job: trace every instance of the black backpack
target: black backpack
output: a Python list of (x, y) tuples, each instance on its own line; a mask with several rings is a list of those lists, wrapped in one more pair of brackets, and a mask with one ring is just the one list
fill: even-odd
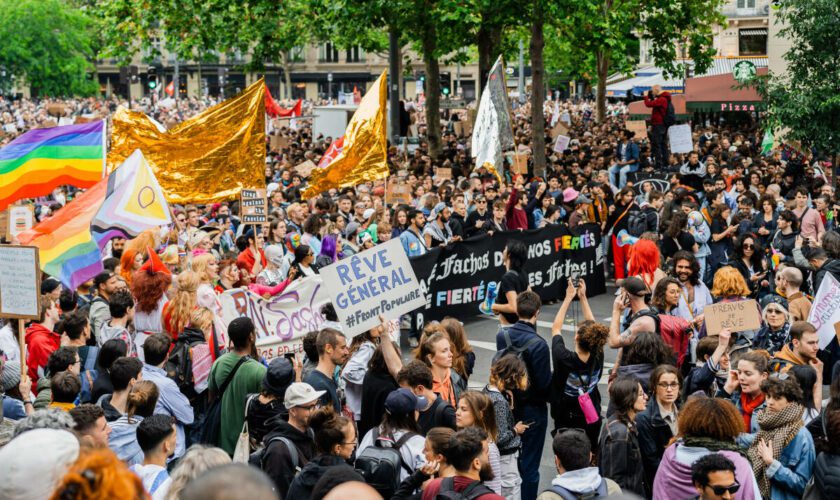
[(373, 446), (369, 446), (356, 458), (355, 469), (364, 479), (366, 483), (375, 489), (385, 498), (392, 498), (397, 490), (401, 482), (401, 469), (405, 470), (409, 475), (413, 473), (413, 469), (405, 462), (399, 450), (409, 439), (418, 434), (407, 432), (391, 446), (383, 446), (379, 437), (379, 429), (375, 427), (373, 431)]
[(644, 211), (638, 211), (634, 212), (631, 212), (628, 217), (627, 230), (630, 235), (636, 237), (640, 237), (647, 229), (647, 213)]
[(676, 116), (675, 109), (673, 105), (670, 96), (667, 99), (667, 105), (665, 114), (663, 120), (665, 126), (670, 127), (676, 123)]
[(186, 329), (175, 342), (171, 350), (167, 361), (164, 366), (167, 376), (176, 383), (181, 393), (185, 395), (191, 402), (198, 394), (195, 390), (194, 384), (192, 352), (192, 348), (196, 345), (205, 343), (204, 337), (194, 335), (192, 331)]
[(530, 346), (535, 345), (542, 339), (538, 336), (536, 336), (529, 340), (522, 346), (515, 346), (511, 340), (509, 330), (505, 330), (503, 335), (504, 337), (505, 347), (497, 352), (494, 356), (492, 362), (494, 363), (506, 355), (513, 354), (524, 362), (525, 362), (524, 357)]
[(442, 479), (439, 491), (435, 498), (437, 500), (473, 500), (483, 495), (490, 494), (494, 494), (494, 491), (489, 488), (480, 481), (472, 481), (465, 489), (460, 492), (456, 491), (453, 476)]
[(222, 403), (223, 397), (226, 389), (238, 370), (250, 357), (248, 356), (242, 356), (238, 361), (220, 387), (215, 399), (210, 404), (207, 410), (203, 427), (198, 440), (199, 443), (219, 447), (220, 443)]

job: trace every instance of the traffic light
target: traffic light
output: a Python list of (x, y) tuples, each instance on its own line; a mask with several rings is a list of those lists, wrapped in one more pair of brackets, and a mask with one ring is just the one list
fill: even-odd
[(219, 71), (219, 84), (220, 86), (224, 86), (226, 84), (227, 80), (228, 73), (228, 69), (220, 66)]
[(448, 96), (450, 94), (452, 86), (452, 78), (450, 72), (441, 72), (439, 76), (439, 80), (440, 84), (441, 92), (444, 96)]
[(138, 66), (134, 65), (129, 66), (129, 70), (130, 82), (133, 83), (137, 83), (139, 80), (139, 70)]
[(157, 88), (158, 84), (157, 68), (150, 66), (147, 71), (147, 80), (149, 89), (154, 90)]

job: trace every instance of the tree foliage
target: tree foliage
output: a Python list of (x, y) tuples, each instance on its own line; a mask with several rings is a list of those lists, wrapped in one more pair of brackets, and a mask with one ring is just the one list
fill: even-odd
[(83, 11), (69, 6), (60, 0), (0, 0), (0, 66), (6, 75), (0, 79), (0, 91), (9, 91), (13, 85), (12, 77), (18, 85), (29, 85), (32, 94), (46, 96), (86, 96), (96, 94), (99, 85), (90, 77), (95, 68), (90, 61), (93, 56), (91, 44), (91, 22)]
[(792, 46), (784, 56), (787, 63), (787, 71), (783, 74), (769, 74), (767, 78), (760, 79), (757, 86), (767, 106), (767, 117), (772, 127), (785, 129), (786, 138), (797, 140), (831, 154), (840, 155), (840, 38), (837, 34), (837, 27), (840, 23), (840, 4), (835, 0), (798, 0), (783, 3), (778, 11), (777, 22), (785, 23), (779, 34), (791, 40)]

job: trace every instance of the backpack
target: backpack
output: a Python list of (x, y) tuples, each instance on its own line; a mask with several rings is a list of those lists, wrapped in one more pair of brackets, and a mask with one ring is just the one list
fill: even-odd
[(200, 340), (187, 334), (186, 330), (175, 342), (170, 352), (169, 357), (164, 367), (167, 377), (175, 381), (181, 393), (185, 395), (188, 399), (193, 400), (198, 394), (195, 389), (193, 373), (193, 357), (192, 350), (193, 346), (203, 343), (203, 338)]
[(627, 323), (630, 324), (639, 317), (648, 316), (654, 320), (656, 327), (656, 332), (669, 347), (673, 350), (677, 358), (677, 367), (680, 368), (684, 361), (687, 351), (689, 343), (689, 339), (687, 332), (692, 331), (691, 324), (683, 318), (666, 314), (659, 314), (650, 309), (645, 309), (632, 316)]
[(647, 213), (644, 211), (638, 211), (634, 212), (631, 212), (628, 217), (627, 229), (630, 236), (639, 237), (647, 230)]
[(376, 426), (373, 430), (373, 446), (369, 446), (356, 458), (355, 469), (364, 479), (366, 483), (375, 489), (385, 498), (392, 498), (397, 490), (401, 482), (401, 468), (409, 474), (413, 472), (412, 468), (405, 462), (399, 450), (410, 438), (417, 434), (408, 431), (392, 445), (384, 447), (379, 438), (379, 430)]
[(288, 451), (290, 457), (292, 469), (296, 471), (295, 476), (300, 470), (300, 461), (297, 448), (291, 440), (285, 437), (279, 436), (274, 436), (266, 442), (263, 447), (251, 453), (248, 461), (249, 465), (260, 468), (261, 470), (266, 471), (265, 463), (266, 453), (269, 447), (273, 442), (280, 441), (284, 443)]
[(670, 96), (667, 99), (667, 105), (665, 114), (663, 120), (663, 122), (666, 127), (670, 127), (676, 123), (676, 116), (675, 109), (673, 105)]
[(204, 425), (201, 431), (198, 441), (199, 443), (219, 447), (220, 445), (221, 422), (222, 404), (224, 393), (229, 384), (234, 378), (236, 373), (243, 363), (250, 359), (250, 356), (242, 356), (219, 388), (215, 398), (206, 411)]
[(473, 481), (463, 490), (459, 492), (455, 490), (454, 477), (447, 477), (442, 480), (440, 486), (439, 491), (435, 498), (437, 500), (473, 500), (483, 495), (490, 494), (494, 494), (494, 492), (480, 481)]
[(596, 491), (583, 494), (574, 492), (571, 491), (556, 485), (552, 485), (548, 491), (555, 493), (565, 500), (587, 499), (602, 498), (606, 498), (608, 495), (607, 481), (602, 478), (600, 483)]
[(497, 352), (494, 356), (492, 362), (494, 363), (506, 355), (511, 354), (525, 362), (524, 357), (530, 347), (540, 342), (541, 338), (537, 336), (529, 340), (523, 345), (518, 347), (514, 345), (510, 337), (509, 329), (505, 329), (503, 336), (504, 336), (505, 347)]
[(82, 403), (86, 403), (90, 402), (94, 383), (98, 376), (98, 372), (95, 368), (99, 350), (97, 347), (89, 347), (85, 364), (82, 368), (80, 375), (81, 381), (81, 390), (79, 396), (79, 401)]

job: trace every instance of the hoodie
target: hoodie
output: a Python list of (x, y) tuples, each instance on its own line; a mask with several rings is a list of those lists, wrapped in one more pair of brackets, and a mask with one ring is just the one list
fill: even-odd
[(281, 498), (286, 498), (291, 484), (298, 470), (293, 466), (290, 454), (284, 442), (280, 440), (271, 441), (276, 437), (284, 437), (291, 441), (297, 448), (298, 461), (297, 468), (303, 468), (312, 458), (315, 454), (314, 449), (313, 432), (309, 428), (305, 433), (298, 430), (285, 420), (278, 416), (270, 420), (266, 424), (270, 430), (264, 439), (266, 446), (263, 458), (263, 471), (270, 476), (276, 486)]
[(769, 367), (772, 372), (780, 373), (781, 372), (787, 372), (793, 365), (807, 365), (808, 363), (801, 358), (790, 348), (790, 344), (785, 344), (781, 350), (775, 353), (774, 357), (770, 360)]
[(330, 470), (337, 468), (344, 468), (350, 471), (354, 471), (343, 458), (335, 455), (319, 455), (305, 465), (299, 474), (295, 477), (290, 486), (287, 495), (282, 498), (299, 499), (306, 499), (311, 498), (313, 489), (320, 478)]
[[(666, 449), (656, 474), (653, 486), (653, 500), (692, 498), (697, 493), (692, 483), (691, 463), (712, 451), (705, 448), (695, 447), (686, 447), (679, 443), (674, 443)], [(736, 452), (723, 449), (717, 452), (732, 461), (736, 467), (736, 480), (741, 486), (733, 498), (741, 500), (760, 498), (750, 462), (742, 455)], [(680, 448), (691, 458), (690, 463), (684, 463), (677, 458), (682, 452), (678, 453), (676, 448)]]
[(39, 323), (33, 323), (26, 329), (25, 336), (25, 340), (28, 352), (27, 367), (27, 373), (31, 381), (38, 381), (43, 370), (47, 363), (50, 355), (60, 347), (60, 335), (48, 329)]
[[(607, 496), (617, 495), (621, 493), (621, 489), (617, 483), (610, 479), (606, 478), (602, 478), (597, 467), (588, 467), (586, 468), (566, 472), (558, 475), (552, 480), (551, 485), (560, 487), (574, 494), (581, 496), (597, 492), (598, 488), (602, 481), (606, 481), (607, 485)], [(538, 496), (538, 500), (553, 500), (562, 498), (556, 493), (549, 490)]]

